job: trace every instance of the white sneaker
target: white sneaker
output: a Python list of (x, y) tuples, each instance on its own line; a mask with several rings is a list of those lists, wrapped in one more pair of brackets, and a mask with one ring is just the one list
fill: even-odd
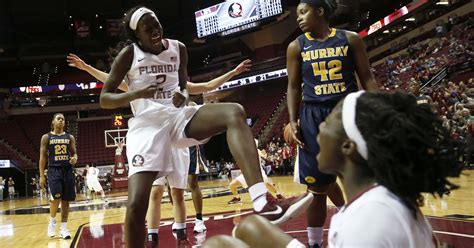
[(195, 221), (194, 230), (192, 230), (196, 233), (201, 233), (206, 231), (206, 227), (203, 220), (196, 219)]
[(52, 221), (50, 219), (48, 226), (48, 228), (47, 233), (48, 237), (53, 237), (55, 236), (56, 228), (56, 220)]
[(62, 229), (61, 228), (59, 237), (63, 239), (70, 239), (71, 237), (71, 236), (70, 232), (66, 229)]

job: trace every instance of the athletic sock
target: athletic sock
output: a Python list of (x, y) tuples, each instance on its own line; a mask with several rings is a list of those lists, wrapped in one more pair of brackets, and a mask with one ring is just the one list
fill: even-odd
[(261, 182), (259, 182), (249, 187), (249, 191), (250, 197), (253, 203), (254, 210), (258, 212), (261, 211), (266, 204), (268, 200), (264, 196), (268, 191), (265, 185), (265, 183)]
[(154, 233), (158, 234), (159, 233), (159, 229), (152, 229), (148, 228), (147, 230), (148, 234)]
[(67, 222), (61, 222), (60, 229), (62, 230), (66, 230), (67, 228)]

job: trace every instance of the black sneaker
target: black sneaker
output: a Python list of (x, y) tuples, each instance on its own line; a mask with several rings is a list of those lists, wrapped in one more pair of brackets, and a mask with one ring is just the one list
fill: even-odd
[(153, 248), (158, 247), (159, 239), (158, 233), (149, 233), (147, 236), (147, 242), (148, 246), (146, 247), (150, 247)]
[(323, 248), (323, 244), (321, 243), (322, 244), (317, 244), (317, 243), (313, 245), (309, 245), (308, 243), (308, 248)]

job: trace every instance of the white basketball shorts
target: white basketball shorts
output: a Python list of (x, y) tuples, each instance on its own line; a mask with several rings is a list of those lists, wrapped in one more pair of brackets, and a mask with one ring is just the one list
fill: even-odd
[(190, 159), (189, 154), (189, 148), (184, 148), (182, 149), (172, 149), (173, 160), (174, 170), (168, 173), (167, 177), (161, 177), (157, 179), (153, 182), (153, 186), (164, 186), (166, 182), (165, 178), (167, 179), (169, 184), (171, 188), (186, 189), (187, 187), (187, 183), (189, 168)]
[[(165, 176), (174, 170), (175, 163), (172, 150), (178, 148), (185, 148), (207, 142), (208, 139), (200, 141), (191, 138), (187, 138), (185, 134), (185, 128), (187, 124), (202, 105), (198, 106), (188, 106), (180, 108), (171, 107), (163, 106), (144, 113), (130, 119), (128, 123), (129, 129), (127, 135), (127, 155), (129, 166), (129, 177), (138, 172), (149, 171), (160, 172), (159, 176)], [(189, 161), (185, 166), (189, 167)]]
[(87, 180), (87, 185), (89, 189), (89, 190), (97, 192), (101, 192), (103, 189), (99, 181), (98, 180), (90, 179), (92, 180)]

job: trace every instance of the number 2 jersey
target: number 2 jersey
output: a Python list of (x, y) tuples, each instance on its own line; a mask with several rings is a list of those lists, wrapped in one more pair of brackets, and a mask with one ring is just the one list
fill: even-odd
[(170, 39), (164, 39), (165, 49), (158, 55), (152, 54), (144, 51), (135, 43), (133, 44), (134, 50), (134, 58), (130, 69), (125, 78), (130, 90), (138, 89), (146, 86), (147, 85), (158, 85), (158, 89), (153, 98), (146, 99), (142, 98), (134, 100), (130, 103), (132, 111), (136, 117), (137, 116), (146, 113), (147, 111), (156, 110), (156, 108), (163, 108), (164, 106), (173, 107), (172, 101), (173, 93), (180, 91), (179, 82), (179, 67), (180, 63), (179, 48), (179, 41)]
[(333, 28), (328, 38), (324, 41), (319, 41), (311, 36), (309, 32), (301, 35), (297, 38), (301, 51), (301, 75), (302, 84), (303, 102), (308, 103), (317, 103), (327, 101), (337, 101), (349, 93), (354, 92), (358, 90), (355, 74), (355, 63), (349, 42), (346, 36), (346, 31)]
[(48, 166), (59, 167), (63, 167), (70, 166), (70, 146), (71, 138), (70, 134), (66, 133), (66, 132), (58, 135), (50, 132), (48, 135)]

